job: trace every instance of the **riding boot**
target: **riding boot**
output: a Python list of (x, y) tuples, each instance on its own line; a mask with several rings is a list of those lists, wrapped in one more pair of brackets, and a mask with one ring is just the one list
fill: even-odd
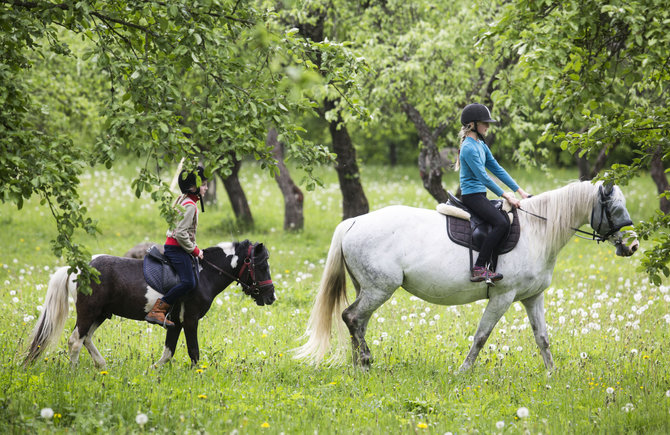
[(161, 299), (157, 299), (154, 305), (148, 314), (146, 315), (145, 320), (150, 323), (160, 325), (167, 328), (170, 327), (174, 327), (174, 323), (167, 319), (166, 316), (170, 308), (170, 305), (166, 303)]

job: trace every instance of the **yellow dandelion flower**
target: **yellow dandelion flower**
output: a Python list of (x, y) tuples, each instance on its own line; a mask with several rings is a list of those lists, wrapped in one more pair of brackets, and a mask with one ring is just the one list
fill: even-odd
[(335, 385), (338, 383), (334, 381), (332, 382), (330, 382), (329, 385)]
[(35, 249), (36, 251), (40, 251), (42, 249), (38, 246), (36, 246)]
[(427, 429), (428, 427), (429, 426), (425, 423), (422, 422), (417, 424), (417, 428), (422, 429)]
[(203, 370), (202, 369), (198, 369), (197, 368), (196, 373), (203, 373)]
[(199, 397), (197, 398), (202, 399), (207, 399), (207, 395), (203, 394), (201, 394), (197, 396)]
[(100, 375), (107, 375), (108, 373), (108, 371), (104, 370), (102, 371), (100, 371)]
[(270, 426), (268, 422), (263, 422), (261, 425), (262, 428), (269, 428)]

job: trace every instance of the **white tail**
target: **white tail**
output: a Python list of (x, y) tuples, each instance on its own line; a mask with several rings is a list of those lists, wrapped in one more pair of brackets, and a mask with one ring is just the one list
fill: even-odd
[(320, 364), (330, 347), (332, 325), (335, 321), (339, 347), (330, 359), (330, 363), (339, 363), (344, 359), (349, 333), (341, 317), (342, 310), (348, 304), (346, 294), (346, 280), (344, 260), (341, 247), (343, 236), (352, 224), (352, 220), (345, 220), (337, 226), (334, 233), (316, 299), (308, 323), (307, 329), (302, 338), (309, 338), (306, 343), (294, 350), (296, 359), (302, 359), (314, 364)]
[(28, 364), (34, 361), (46, 348), (61, 336), (69, 311), (68, 293), (76, 294), (76, 287), (74, 281), (76, 274), (68, 274), (68, 266), (57, 269), (50, 279), (42, 311), (39, 317), (36, 325), (32, 332), (30, 348), (23, 364)]

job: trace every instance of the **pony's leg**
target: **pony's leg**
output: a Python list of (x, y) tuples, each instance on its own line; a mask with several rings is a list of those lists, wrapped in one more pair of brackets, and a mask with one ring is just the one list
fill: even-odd
[(548, 370), (552, 370), (554, 366), (552, 355), (549, 349), (549, 342), (544, 313), (543, 292), (537, 295), (521, 301), (525, 307), (534, 335), (536, 343), (538, 346), (544, 361), (545, 366)]
[(182, 325), (177, 322), (173, 328), (168, 328), (166, 336), (164, 352), (160, 360), (153, 365), (157, 367), (161, 366), (171, 360), (174, 355), (176, 350), (176, 346), (182, 329)]
[(483, 314), (474, 337), (473, 343), (467, 356), (463, 363), (459, 369), (461, 372), (467, 370), (472, 367), (480, 351), (483, 347), (495, 326), (502, 316), (507, 311), (514, 300), (515, 293), (511, 291), (504, 293), (491, 295)]
[(368, 369), (371, 361), (371, 354), (366, 342), (365, 337), (369, 320), (373, 312), (389, 299), (393, 292), (373, 291), (366, 291), (363, 288), (359, 293), (357, 299), (347, 308), (342, 312), (342, 318), (349, 330), (351, 336), (354, 365), (358, 365)]
[(199, 347), (197, 334), (198, 326), (198, 319), (187, 321), (184, 322), (184, 332), (186, 340), (187, 348), (189, 356), (192, 362), (192, 367), (195, 367), (197, 365), (199, 358)]
[(96, 367), (101, 368), (105, 367), (106, 362), (98, 350), (95, 346), (92, 341), (92, 337), (94, 333), (103, 321), (101, 321), (92, 324), (89, 330), (84, 339), (83, 343), (86, 348), (91, 356), (93, 360)]
[(70, 362), (73, 367), (77, 365), (80, 352), (84, 342), (85, 338), (81, 336), (79, 332), (80, 328), (78, 324), (76, 324), (72, 333), (68, 341), (69, 354), (70, 358)]

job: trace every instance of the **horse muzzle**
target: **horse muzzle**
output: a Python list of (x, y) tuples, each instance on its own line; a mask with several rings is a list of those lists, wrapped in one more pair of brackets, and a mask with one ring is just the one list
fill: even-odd
[(623, 235), (620, 239), (615, 242), (617, 256), (628, 257), (633, 255), (639, 248), (639, 241), (634, 233), (627, 235)]

